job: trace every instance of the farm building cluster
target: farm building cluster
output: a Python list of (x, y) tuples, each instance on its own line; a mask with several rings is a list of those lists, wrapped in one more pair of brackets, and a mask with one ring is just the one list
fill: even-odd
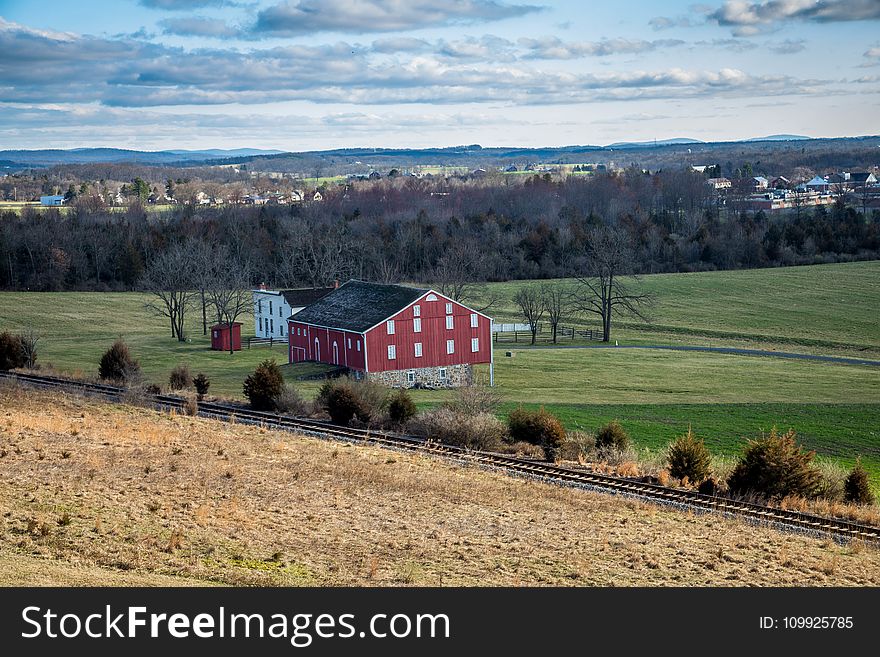
[(489, 383), (494, 385), (494, 365), (492, 351), (492, 319), (486, 315), (431, 289), (350, 280), (342, 285), (326, 288), (287, 290), (269, 290), (264, 287), (253, 291), (256, 338), (287, 340), (289, 363), (314, 362), (344, 368), (356, 378), (364, 378), (396, 387), (454, 387), (473, 383), (475, 365), (489, 365)]

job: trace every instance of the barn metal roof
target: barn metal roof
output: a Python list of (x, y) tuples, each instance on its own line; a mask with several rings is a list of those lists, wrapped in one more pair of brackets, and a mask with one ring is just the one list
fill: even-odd
[(429, 290), (396, 285), (371, 283), (357, 280), (351, 280), (291, 317), (295, 321), (326, 327), (358, 332), (364, 332), (406, 307)]

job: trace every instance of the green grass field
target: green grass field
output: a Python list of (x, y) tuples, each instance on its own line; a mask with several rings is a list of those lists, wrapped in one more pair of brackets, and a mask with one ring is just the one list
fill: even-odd
[[(676, 341), (696, 344), (695, 338), (724, 345), (748, 343), (789, 350), (825, 352), (851, 351), (854, 356), (870, 351), (880, 355), (880, 322), (877, 317), (880, 306), (880, 261), (784, 268), (684, 274), (661, 274), (642, 277), (641, 288), (655, 294), (658, 302), (652, 311), (651, 326), (625, 319), (615, 321), (612, 336), (631, 342), (669, 344)], [(500, 319), (521, 321), (511, 300), (520, 282), (487, 284), (478, 288), (477, 303), (490, 292), (501, 295), (501, 302), (489, 311)], [(586, 323), (598, 328), (600, 322), (592, 317), (588, 319), (570, 318), (565, 323)]]
[[(568, 428), (592, 429), (611, 419), (620, 420), (640, 447), (660, 449), (691, 425), (719, 455), (735, 455), (746, 439), (774, 427), (796, 429), (805, 445), (848, 466), (859, 454), (880, 488), (880, 368), (772, 358), (663, 350), (594, 349), (532, 350), (520, 345), (503, 345), (496, 349), (496, 380), (507, 411), (519, 405), (545, 406), (561, 417)], [(651, 276), (643, 284), (657, 293), (656, 327), (640, 330), (622, 328), (617, 335), (622, 344), (709, 343), (879, 358), (880, 326), (875, 314), (880, 305), (880, 262), (783, 269)], [(242, 381), (261, 359), (272, 357), (284, 364), (288, 356), (284, 346), (254, 348), (235, 353), (212, 352), (193, 312), (189, 343), (172, 340), (165, 319), (150, 314), (144, 307), (147, 296), (133, 293), (0, 293), (0, 329), (36, 328), (41, 334), (40, 360), (60, 370), (95, 375), (100, 354), (119, 336), (126, 338), (149, 380), (165, 384), (171, 367), (182, 362), (212, 378), (211, 393), (240, 398)], [(414, 391), (419, 406), (438, 404), (450, 395), (440, 391)], [(284, 366), (287, 379), (318, 371), (315, 365)], [(297, 383), (305, 397), (314, 394), (320, 383), (311, 381)], [(508, 302), (492, 313), (513, 320), (512, 304)], [(492, 284), (509, 298), (518, 283)], [(245, 337), (253, 334), (252, 318), (244, 318)]]

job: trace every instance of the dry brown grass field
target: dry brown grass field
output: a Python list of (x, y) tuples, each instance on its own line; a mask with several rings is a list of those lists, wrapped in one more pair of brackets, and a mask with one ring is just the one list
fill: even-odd
[(519, 479), (425, 457), (362, 446), (349, 446), (285, 433), (105, 403), (76, 396), (2, 386), (0, 394), (0, 585), (15, 585), (502, 585), (743, 586), (747, 585), (880, 586), (880, 550), (779, 532), (716, 516), (701, 516), (664, 507)]

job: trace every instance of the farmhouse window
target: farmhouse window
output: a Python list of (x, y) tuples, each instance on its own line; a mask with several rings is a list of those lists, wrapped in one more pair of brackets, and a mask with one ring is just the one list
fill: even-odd
[(414, 305), (413, 308), (413, 316), (416, 317), (420, 317), (420, 306), (418, 305)]
[(454, 316), (450, 315), (446, 315), (446, 329), (450, 330), (454, 328)]
[(263, 330), (263, 320), (261, 316), (259, 319), (259, 329), (261, 333)]
[(452, 314), (453, 310), (453, 304), (451, 303), (446, 303), (446, 314)]
[(472, 338), (471, 343), (471, 349), (473, 353), (479, 352), (479, 338), (474, 337), (476, 338)]
[(258, 300), (258, 313), (261, 314), (262, 314), (262, 300)]
[(479, 318), (477, 313), (471, 313), (470, 318), (470, 322), (471, 328), (478, 328), (479, 324)]
[(415, 333), (420, 333), (422, 330), (421, 319), (417, 317), (418, 318), (414, 318), (413, 323), (413, 329)]
[(407, 372), (407, 378), (409, 383), (414, 383), (415, 381), (415, 371), (411, 370)]
[(269, 300), (269, 314), (271, 315), (273, 312), (272, 306), (272, 302), (273, 301)]
[(396, 346), (394, 345), (388, 345), (387, 349), (388, 355), (388, 359), (391, 360), (395, 360), (396, 358)]
[(447, 340), (446, 343), (447, 350), (447, 354), (452, 354), (454, 353), (455, 345), (454, 340)]
[(445, 368), (440, 368), (438, 373), (440, 379), (445, 380), (447, 377), (447, 369)]
[(387, 334), (392, 336), (395, 332), (395, 324), (394, 320), (389, 320), (386, 322), (387, 330)]
[(414, 344), (414, 353), (415, 357), (422, 357), (423, 352), (422, 351), (422, 343), (419, 342)]
[(281, 307), (279, 307), (279, 317), (283, 317), (283, 308)]
[(272, 319), (269, 320), (270, 324), (270, 333), (273, 333), (274, 331), (274, 320)]

